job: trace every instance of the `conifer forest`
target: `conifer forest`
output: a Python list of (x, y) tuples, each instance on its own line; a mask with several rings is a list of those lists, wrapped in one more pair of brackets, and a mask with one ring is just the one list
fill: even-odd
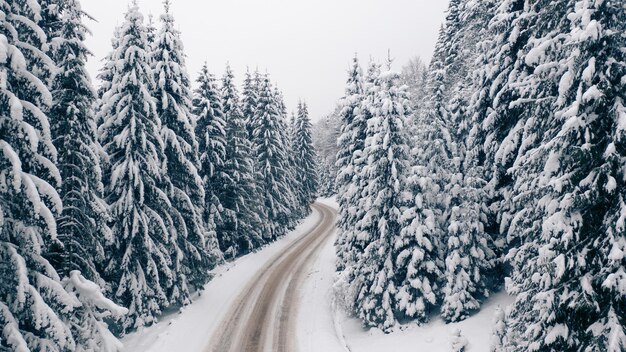
[[(97, 57), (87, 43), (100, 14), (87, 11), (94, 0), (0, 0), (0, 351), (39, 352), (93, 351), (286, 352), (488, 351), (499, 352), (626, 352), (626, 0), (449, 0), (433, 5), (418, 1), (410, 10), (440, 6), (428, 56), (396, 59), (393, 48), (379, 58), (362, 51), (341, 58), (340, 93), (320, 116), (318, 96), (305, 97), (281, 74), (259, 66), (253, 48), (245, 58), (248, 65), (188, 65), (195, 58), (183, 43), (186, 18), (179, 9), (200, 6), (184, 0), (159, 0), (159, 15), (146, 14), (143, 5), (157, 0), (130, 1), (115, 10), (117, 23), (106, 39), (108, 55)], [(301, 78), (316, 75), (315, 67), (294, 63), (293, 79), (303, 86), (318, 86)], [(371, 2), (390, 9), (377, 15), (381, 28), (406, 2)], [(315, 52), (312, 42), (310, 51), (281, 59), (280, 63), (311, 55), (323, 67), (333, 52)], [(229, 37), (228, 30), (207, 29), (206, 36)], [(208, 12), (207, 27), (212, 18), (238, 14)], [(334, 10), (320, 2), (323, 14)], [(351, 26), (349, 14), (337, 13)], [(90, 62), (97, 62), (98, 72), (91, 72)], [(279, 3), (287, 8), (307, 5)], [(403, 33), (411, 38), (427, 34)], [(356, 6), (347, 13), (361, 14)]]

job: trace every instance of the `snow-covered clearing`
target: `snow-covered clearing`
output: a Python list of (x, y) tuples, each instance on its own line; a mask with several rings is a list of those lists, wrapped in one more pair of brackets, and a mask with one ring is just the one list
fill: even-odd
[(189, 306), (182, 308), (179, 314), (175, 313), (162, 317), (159, 323), (130, 334), (123, 339), (124, 350), (130, 352), (169, 352), (176, 351), (201, 352), (207, 347), (209, 339), (240, 292), (266, 262), (279, 253), (291, 243), (314, 228), (320, 218), (319, 213), (315, 211), (308, 217), (293, 231), (274, 243), (263, 248), (257, 252), (243, 257), (218, 267), (214, 272), (216, 276), (205, 286), (205, 290)]

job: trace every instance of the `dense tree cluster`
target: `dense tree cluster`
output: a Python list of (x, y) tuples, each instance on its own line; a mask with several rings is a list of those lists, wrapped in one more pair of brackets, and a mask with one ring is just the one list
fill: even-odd
[[(440, 32), (433, 58), (427, 68), (414, 60), (399, 80), (390, 72), (377, 73), (372, 65), (364, 78), (356, 59), (350, 72), (345, 95), (341, 102), (342, 131), (339, 141), (337, 188), (339, 205), (338, 285), (352, 310), (367, 325), (388, 331), (408, 317), (424, 323), (436, 307), (445, 321), (454, 322), (467, 318), (493, 291), (503, 287), (517, 298), (511, 307), (498, 313), (492, 351), (626, 351), (626, 227), (624, 122), (626, 118), (626, 39), (624, 32), (626, 13), (623, 2), (607, 0), (553, 1), (492, 0), (483, 1), (451, 0), (445, 24)], [(413, 94), (409, 103), (401, 83)]]
[(0, 350), (39, 351), (120, 351), (122, 346), (115, 336), (155, 322), (163, 309), (191, 303), (191, 292), (202, 289), (211, 277), (211, 270), (223, 260), (241, 256), (283, 235), (310, 211), (309, 206), (317, 193), (316, 156), (311, 137), (311, 126), (305, 103), (301, 103), (293, 131), (288, 123), (281, 93), (273, 86), (268, 75), (255, 74), (244, 86), (244, 100), (240, 100), (232, 71), (228, 66), (220, 85), (204, 65), (193, 88), (186, 69), (184, 48), (167, 0), (159, 26), (151, 20), (146, 24), (136, 4), (132, 4), (114, 35), (111, 50), (100, 73), (101, 86), (96, 92), (84, 67), (90, 53), (83, 43), (89, 31), (82, 22), (86, 18), (78, 0), (0, 1), (0, 327)]

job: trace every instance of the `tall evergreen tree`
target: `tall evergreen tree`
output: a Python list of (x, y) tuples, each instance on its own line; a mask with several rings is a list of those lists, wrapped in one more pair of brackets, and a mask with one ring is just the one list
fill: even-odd
[(252, 73), (248, 69), (246, 72), (243, 84), (242, 111), (246, 124), (246, 128), (248, 133), (248, 139), (252, 140), (254, 131), (253, 122), (257, 107), (258, 103), (258, 83)]
[[(204, 185), (205, 200), (204, 209), (204, 218), (209, 228), (214, 229), (222, 226), (221, 221), (222, 205), (218, 196), (219, 190), (224, 181), (223, 169), (225, 161), (225, 153), (226, 133), (221, 94), (214, 77), (209, 71), (205, 62), (196, 81), (198, 86), (194, 91), (192, 105), (192, 111), (196, 119), (195, 132), (200, 154), (198, 171)], [(220, 245), (224, 242), (223, 233), (217, 231), (217, 238)], [(223, 251), (228, 249), (222, 246)]]
[(409, 165), (408, 135), (406, 127), (407, 117), (410, 108), (404, 89), (399, 87), (399, 75), (391, 72), (384, 72), (377, 77), (369, 88), (365, 103), (372, 116), (368, 121), (363, 157), (367, 162), (361, 171), (362, 177), (368, 181), (363, 193), (362, 205), (368, 210), (357, 226), (360, 239), (365, 244), (363, 253), (356, 263), (353, 283), (357, 295), (354, 304), (355, 311), (366, 326), (373, 326), (388, 331), (396, 324), (396, 316), (394, 310), (394, 300), (397, 293), (396, 266), (396, 257), (399, 253), (395, 252), (396, 242), (404, 226), (402, 215), (406, 208), (406, 200), (403, 194)]
[[(356, 213), (362, 210), (355, 206), (355, 202), (360, 196), (359, 188), (360, 164), (355, 164), (362, 152), (367, 124), (366, 116), (362, 110), (362, 102), (364, 98), (364, 93), (362, 70), (355, 56), (348, 74), (348, 79), (346, 83), (345, 95), (340, 102), (341, 109), (340, 113), (341, 119), (341, 134), (338, 140), (338, 151), (336, 165), (338, 169), (336, 181), (339, 207), (338, 212), (338, 225), (340, 232), (335, 243), (337, 258), (337, 270), (342, 271), (356, 260), (350, 256), (352, 243), (355, 238), (355, 225), (359, 217)], [(347, 274), (346, 280), (350, 283), (351, 279)]]
[(61, 178), (55, 165), (56, 153), (52, 143), (48, 117), (44, 112), (52, 103), (52, 97), (35, 65), (40, 63), (51, 65), (51, 61), (42, 50), (48, 42), (45, 34), (37, 24), (40, 18), (40, 4), (36, 1), (2, 1), (0, 5), (0, 71), (3, 83), (0, 87), (0, 323), (3, 327), (0, 340), (0, 348), (4, 350), (48, 350), (55, 351), (76, 349), (76, 343), (68, 327), (61, 319), (64, 313), (76, 307), (80, 304), (61, 288), (60, 277), (43, 255), (47, 245), (56, 240), (57, 228), (55, 218), (62, 210), (62, 202), (54, 187), (58, 186)]
[(129, 315), (120, 326), (123, 331), (153, 323), (163, 307), (169, 305), (167, 289), (173, 286), (177, 278), (172, 268), (171, 247), (175, 246), (176, 230), (172, 216), (171, 203), (166, 185), (167, 178), (163, 168), (165, 158), (163, 154), (164, 144), (161, 134), (161, 124), (150, 88), (154, 86), (145, 28), (137, 6), (133, 4), (125, 15), (125, 21), (121, 29), (121, 41), (113, 57), (117, 67), (110, 89), (103, 96), (103, 123), (99, 128), (102, 143), (110, 157), (111, 166), (106, 175), (106, 199), (111, 205), (113, 238), (115, 242), (109, 253), (111, 259), (106, 270), (116, 297), (130, 309)]
[(287, 119), (287, 110), (282, 92), (276, 87), (274, 87), (274, 104), (278, 113), (277, 120), (277, 125), (282, 145), (284, 146), (287, 159), (286, 162), (286, 177), (289, 190), (287, 196), (291, 198), (285, 202), (288, 208), (287, 225), (288, 229), (294, 229), (298, 219), (305, 217), (309, 212), (311, 208), (307, 205), (305, 206), (297, 200), (303, 197), (303, 192), (302, 185), (297, 176), (298, 171), (296, 157), (294, 151), (292, 130)]
[(517, 296), (508, 319), (505, 348), (516, 351), (571, 350), (592, 351), (622, 351), (626, 349), (625, 291), (626, 281), (624, 274), (626, 233), (624, 229), (624, 136), (626, 55), (623, 50), (626, 40), (623, 35), (618, 35), (626, 17), (623, 4), (615, 1), (539, 2), (525, 8), (523, 17), (534, 16), (534, 27), (525, 27), (533, 33), (518, 53), (519, 63), (525, 70), (515, 77), (515, 89), (519, 97), (522, 141), (514, 163), (513, 208), (515, 212), (510, 230), (519, 234), (521, 245), (508, 254), (514, 268), (508, 290)]
[(295, 130), (293, 143), (296, 178), (296, 183), (300, 188), (299, 202), (301, 208), (307, 209), (316, 196), (318, 186), (316, 160), (316, 155), (312, 139), (312, 134), (311, 130), (312, 126), (308, 114), (308, 109), (305, 102), (298, 103), (298, 114), (295, 123)]
[[(120, 27), (116, 25), (111, 42), (111, 50), (102, 60), (103, 63), (96, 77), (100, 83), (96, 91), (97, 95), (97, 100), (94, 107), (96, 112), (96, 125), (101, 126), (103, 116), (101, 107), (103, 103), (102, 98), (105, 93), (111, 89), (111, 85), (115, 74), (115, 64), (114, 55), (119, 45), (121, 38)], [(103, 170), (107, 167), (106, 163), (108, 162), (106, 155), (101, 155), (100, 161), (101, 159)]]
[(259, 202), (260, 195), (257, 189), (252, 156), (253, 151), (251, 142), (248, 138), (245, 121), (240, 105), (239, 97), (234, 81), (234, 74), (228, 65), (222, 80), (221, 94), (223, 102), (223, 111), (225, 123), (226, 140), (225, 147), (225, 161), (223, 167), (224, 178), (218, 195), (223, 208), (222, 221), (218, 230), (220, 237), (220, 245), (226, 258), (233, 258), (248, 253), (255, 248), (259, 247), (263, 242), (262, 236), (263, 232), (264, 208)]
[(288, 184), (289, 180), (288, 159), (284, 136), (280, 129), (285, 127), (280, 120), (274, 93), (268, 76), (266, 75), (262, 80), (256, 111), (252, 123), (254, 127), (253, 140), (256, 161), (255, 169), (260, 177), (260, 192), (263, 196), (263, 202), (268, 212), (268, 219), (270, 228), (266, 235), (266, 240), (273, 240), (283, 235), (291, 222), (290, 203), (294, 197)]
[(65, 2), (56, 47), (51, 51), (57, 59), (58, 72), (53, 81), (51, 90), (53, 102), (49, 112), (53, 142), (58, 154), (57, 165), (62, 181), (59, 191), (63, 204), (63, 210), (57, 219), (57, 229), (60, 246), (52, 255), (51, 262), (62, 276), (69, 276), (70, 271), (79, 270), (83, 276), (103, 286), (105, 283), (101, 276), (105, 263), (105, 249), (113, 240), (110, 229), (107, 223), (110, 218), (107, 205), (102, 198), (103, 187), (100, 163), (101, 147), (96, 136), (96, 128), (93, 108), (95, 104), (96, 96), (85, 67), (89, 52), (83, 43), (89, 30), (82, 23), (83, 12), (76, 0)]
[(198, 164), (198, 150), (191, 112), (191, 97), (190, 80), (186, 71), (183, 47), (179, 32), (174, 27), (174, 20), (169, 10), (169, 1), (165, 1), (165, 12), (161, 17), (162, 27), (155, 37), (153, 55), (156, 107), (157, 113), (161, 120), (168, 181), (172, 183), (167, 193), (172, 205), (172, 216), (177, 230), (176, 245), (171, 247), (171, 255), (177, 282), (170, 290), (169, 295), (170, 302), (189, 303), (189, 285), (194, 289), (201, 289), (209, 278), (209, 270), (215, 266), (221, 256), (216, 245), (214, 228), (204, 222), (202, 217), (205, 199), (203, 183), (196, 168)]
[[(56, 220), (63, 210), (62, 199), (54, 188), (60, 186), (62, 176), (55, 164), (57, 155), (52, 140), (47, 111), (53, 103), (53, 96), (45, 86), (54, 80), (56, 68), (50, 66), (55, 62), (41, 50), (49, 46), (54, 37), (54, 51), (66, 49), (71, 39), (56, 41), (65, 31), (68, 20), (53, 24), (43, 21), (53, 18), (62, 21), (61, 9), (53, 2), (8, 2), (0, 4), (3, 21), (0, 27), (0, 40), (3, 44), (0, 66), (4, 82), (0, 91), (0, 178), (0, 286), (0, 323), (3, 327), (0, 343), (0, 348), (10, 350), (41, 350), (54, 351), (87, 349), (91, 343), (108, 334), (111, 342), (116, 342), (99, 316), (89, 315), (100, 327), (99, 331), (84, 331), (85, 325), (76, 328), (68, 320), (85, 313), (86, 298), (76, 295), (64, 285), (56, 270), (45, 257), (50, 246), (64, 242), (57, 235), (67, 228), (61, 222), (59, 232)], [(68, 18), (76, 18), (76, 3), (65, 3)], [(81, 38), (71, 43), (82, 48)], [(36, 24), (41, 22), (43, 29)]]

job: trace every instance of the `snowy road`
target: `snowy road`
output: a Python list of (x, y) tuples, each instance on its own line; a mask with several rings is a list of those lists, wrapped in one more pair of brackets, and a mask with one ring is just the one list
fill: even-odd
[(308, 274), (309, 267), (319, 254), (324, 245), (334, 232), (336, 212), (330, 207), (316, 202), (313, 206), (320, 215), (320, 219), (314, 229), (291, 244), (264, 265), (241, 292), (230, 308), (229, 312), (211, 338), (206, 352), (230, 352), (276, 351), (292, 352), (297, 350), (296, 331), (297, 310), (299, 305), (299, 292)]

